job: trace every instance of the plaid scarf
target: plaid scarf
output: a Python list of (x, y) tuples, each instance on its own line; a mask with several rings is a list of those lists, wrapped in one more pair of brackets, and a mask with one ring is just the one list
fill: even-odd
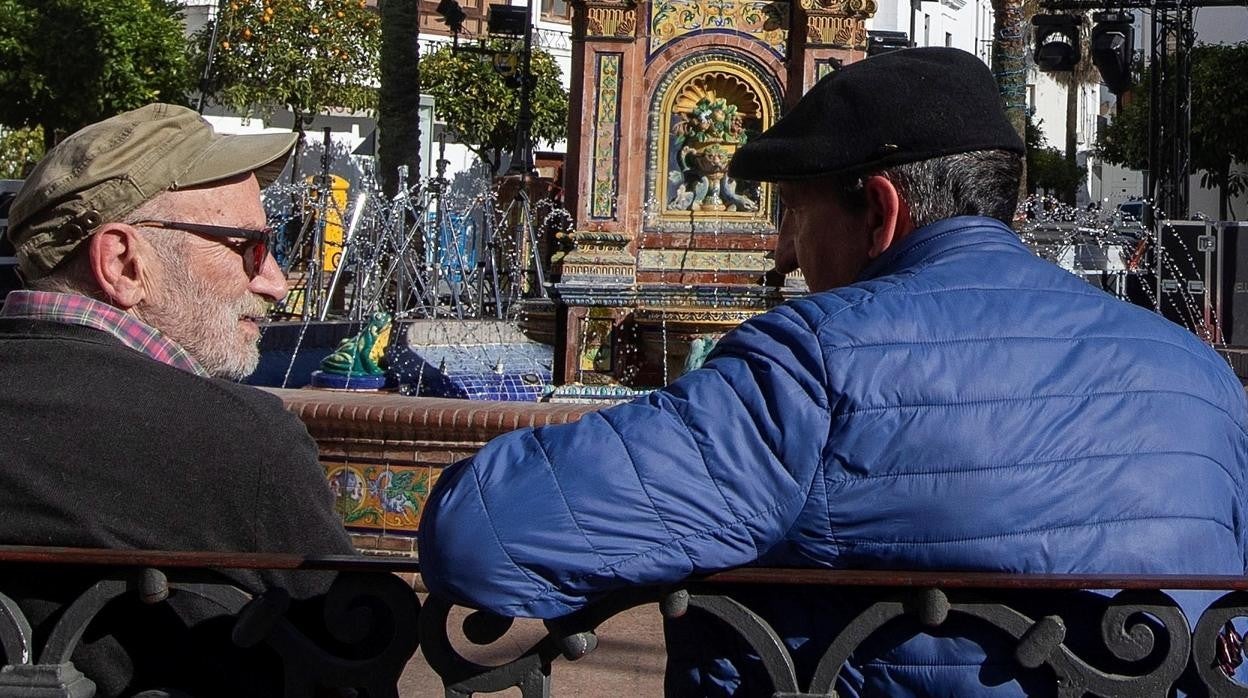
[(158, 330), (115, 307), (81, 295), (49, 292), (20, 290), (10, 292), (0, 308), (0, 317), (6, 318), (44, 321), (89, 327), (110, 334), (127, 347), (163, 363), (200, 376), (209, 377), (200, 363), (178, 344), (167, 338)]

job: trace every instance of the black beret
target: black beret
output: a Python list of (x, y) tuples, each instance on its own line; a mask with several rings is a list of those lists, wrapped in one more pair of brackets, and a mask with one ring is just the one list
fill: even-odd
[(955, 48), (925, 47), (894, 51), (851, 63), (820, 80), (781, 120), (738, 150), (728, 168), (731, 177), (754, 181), (800, 180), (840, 174), (858, 174), (946, 155), (983, 150), (1003, 150), (1024, 154), (1024, 143), (1005, 116), (997, 84), (987, 65), (970, 53)]

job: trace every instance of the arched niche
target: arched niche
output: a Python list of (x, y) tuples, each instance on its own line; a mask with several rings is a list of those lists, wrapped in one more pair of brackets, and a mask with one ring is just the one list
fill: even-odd
[(725, 170), (734, 151), (776, 121), (781, 97), (777, 82), (750, 57), (728, 52), (704, 52), (676, 62), (659, 78), (650, 101), (645, 230), (663, 232), (756, 232), (774, 229), (774, 196), (770, 186), (752, 182), (739, 182), (727, 177)]

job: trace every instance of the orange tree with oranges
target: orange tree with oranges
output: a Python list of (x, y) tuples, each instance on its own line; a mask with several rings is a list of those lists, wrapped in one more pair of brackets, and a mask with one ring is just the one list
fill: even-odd
[[(435, 99), (435, 112), (457, 136), (460, 143), (469, 148), (496, 174), (501, 169), (502, 155), (514, 148), (516, 124), (519, 116), (519, 75), (514, 73), (514, 66), (520, 62), (516, 43), (492, 39), (472, 51), (456, 50), (449, 44), (442, 44), (421, 58), (421, 88)], [(561, 71), (553, 56), (542, 48), (532, 47), (532, 123), (530, 133), (531, 147), (542, 141), (551, 143), (567, 138), (568, 94), (560, 81)], [(501, 71), (494, 67), (498, 62), (512, 66), (512, 71)]]
[(296, 115), (296, 126), (330, 107), (369, 112), (377, 105), (376, 79), (380, 46), (379, 17), (361, 0), (229, 0), (218, 15), (215, 38), (211, 24), (197, 34), (201, 62), (207, 58), (212, 41), (212, 63), (205, 91), (216, 102), (241, 113), (267, 115), (277, 108), (286, 107)]

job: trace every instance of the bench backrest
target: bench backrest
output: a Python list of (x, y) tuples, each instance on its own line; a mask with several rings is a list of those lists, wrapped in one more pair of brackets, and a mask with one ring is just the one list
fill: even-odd
[[(467, 615), (460, 629), (448, 628), (452, 605), (432, 596), (422, 606), (416, 591), (397, 574), (419, 571), (414, 560), (343, 556), (308, 558), (295, 555), (128, 551), (0, 546), (0, 592), (6, 577), (69, 567), (98, 581), (69, 606), (41, 647), (36, 647), (31, 628), (16, 600), (0, 593), (0, 644), (6, 663), (0, 674), (0, 695), (87, 697), (95, 690), (70, 661), (84, 631), (108, 604), (127, 595), (153, 605), (184, 594), (211, 601), (232, 623), (231, 642), (240, 647), (264, 645), (277, 653), (286, 696), (311, 696), (328, 688), (349, 688), (368, 696), (397, 696), (398, 677), (418, 647), (446, 685), (447, 696), (520, 688), (524, 696), (549, 695), (551, 662), (580, 659), (597, 647), (596, 628), (609, 617), (643, 604), (657, 603), (663, 615), (675, 618), (696, 607), (721, 619), (759, 654), (778, 696), (829, 695), (849, 655), (886, 623), (909, 622), (918, 630), (941, 627), (950, 616), (968, 617), (1013, 639), (1019, 669), (1050, 668), (1066, 695), (1166, 695), (1188, 665), (1212, 695), (1242, 695), (1246, 689), (1228, 677), (1236, 647), (1225, 627), (1232, 618), (1248, 615), (1248, 580), (1243, 577), (1017, 575), (974, 573), (740, 569), (694, 579), (670, 588), (644, 587), (620, 591), (575, 614), (546, 623), (547, 635), (514, 660), (496, 668), (477, 665), (457, 653), (451, 638), (460, 634), (479, 645), (494, 642), (507, 632), (512, 620), (478, 612)], [(774, 629), (732, 597), (734, 590), (762, 585), (843, 588), (870, 598), (860, 614), (835, 637), (811, 678), (800, 685), (792, 657)], [(1117, 590), (1107, 603), (1101, 626), (1103, 648), (1124, 661), (1146, 660), (1130, 675), (1106, 671), (1077, 656), (1066, 643), (1066, 628), (1057, 612), (1034, 613), (1050, 599), (1060, 605), (1063, 592), (1081, 589)], [(279, 589), (251, 596), (218, 572), (220, 570), (328, 570), (340, 573), (326, 596), (321, 627), (306, 628), (287, 617), (288, 600)], [(1169, 591), (1190, 589), (1223, 592), (1198, 619), (1188, 619)], [(1011, 599), (1026, 599), (1030, 615), (1015, 608)]]

